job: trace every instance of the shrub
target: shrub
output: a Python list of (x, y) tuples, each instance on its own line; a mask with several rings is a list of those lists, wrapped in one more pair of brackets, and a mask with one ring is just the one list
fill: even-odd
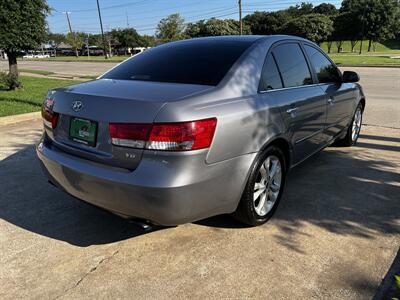
[(21, 83), (18, 79), (18, 76), (12, 73), (0, 72), (0, 85), (9, 90), (13, 90), (17, 88), (21, 87)]

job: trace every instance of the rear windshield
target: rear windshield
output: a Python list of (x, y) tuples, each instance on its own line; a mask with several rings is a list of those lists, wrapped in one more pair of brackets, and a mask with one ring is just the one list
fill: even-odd
[(192, 40), (190, 41), (180, 42), (162, 45), (149, 49), (125, 62), (106, 73), (102, 78), (161, 82), (211, 85), (215, 86), (219, 83), (234, 63), (252, 43), (248, 41)]

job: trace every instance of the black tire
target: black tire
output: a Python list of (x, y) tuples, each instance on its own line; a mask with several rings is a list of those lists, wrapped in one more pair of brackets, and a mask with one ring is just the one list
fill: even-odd
[[(343, 138), (336, 141), (335, 140), (334, 146), (339, 146), (348, 147), (356, 145), (361, 129), (362, 124), (363, 106), (360, 102), (356, 109), (351, 122), (348, 127), (346, 132), (346, 136)], [(352, 132), (356, 114), (359, 109), (361, 112), (361, 117), (359, 131), (355, 139), (353, 137)]]
[[(263, 224), (271, 218), (278, 206), (284, 189), (286, 177), (286, 163), (284, 154), (278, 146), (270, 146), (258, 156), (252, 166), (249, 177), (237, 209), (233, 214), (234, 218), (248, 225), (255, 226)], [(281, 166), (281, 182), (277, 197), (271, 209), (264, 215), (257, 214), (255, 202), (253, 200), (256, 180), (259, 180), (260, 172), (261, 167), (268, 157), (278, 158)]]

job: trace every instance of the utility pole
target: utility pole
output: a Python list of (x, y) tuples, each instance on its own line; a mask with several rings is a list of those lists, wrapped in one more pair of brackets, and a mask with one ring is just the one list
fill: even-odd
[(64, 12), (66, 15), (68, 23), (70, 33), (73, 39), (75, 45), (73, 46), (75, 49), (75, 53), (76, 57), (80, 56), (78, 55), (78, 51), (76, 45), (76, 37), (73, 31), (72, 32), (72, 27), (70, 22), (69, 15), (72, 12), (65, 11), (67, 12)]
[(90, 35), (88, 32), (87, 37), (87, 53), (88, 59), (90, 59), (90, 55), (89, 40), (89, 35)]
[(239, 10), (239, 15), (240, 31), (240, 35), (244, 34), (243, 33), (243, 29), (242, 16), (242, 0), (238, 0)]
[(365, 19), (366, 15), (366, 11), (367, 5), (365, 0), (364, 2), (364, 6), (362, 19), (361, 30), (361, 40), (360, 45), (359, 54), (362, 54), (362, 50), (364, 35)]
[(105, 39), (104, 34), (102, 21), (100, 9), (99, 0), (95, 0), (97, 1), (97, 5), (99, 18), (101, 30), (103, 46), (105, 56), (106, 60), (108, 57), (107, 52), (107, 48)]

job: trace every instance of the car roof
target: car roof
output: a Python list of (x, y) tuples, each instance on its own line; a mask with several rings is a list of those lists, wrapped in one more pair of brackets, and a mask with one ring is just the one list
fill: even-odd
[(200, 37), (183, 40), (177, 41), (173, 43), (183, 43), (181, 42), (189, 43), (193, 42), (193, 43), (197, 42), (220, 41), (246, 42), (253, 43), (257, 41), (264, 40), (262, 41), (268, 40), (272, 40), (275, 42), (281, 40), (289, 40), (287, 39), (294, 40), (309, 41), (300, 37), (287, 35), (229, 35), (225, 36), (216, 36)]

